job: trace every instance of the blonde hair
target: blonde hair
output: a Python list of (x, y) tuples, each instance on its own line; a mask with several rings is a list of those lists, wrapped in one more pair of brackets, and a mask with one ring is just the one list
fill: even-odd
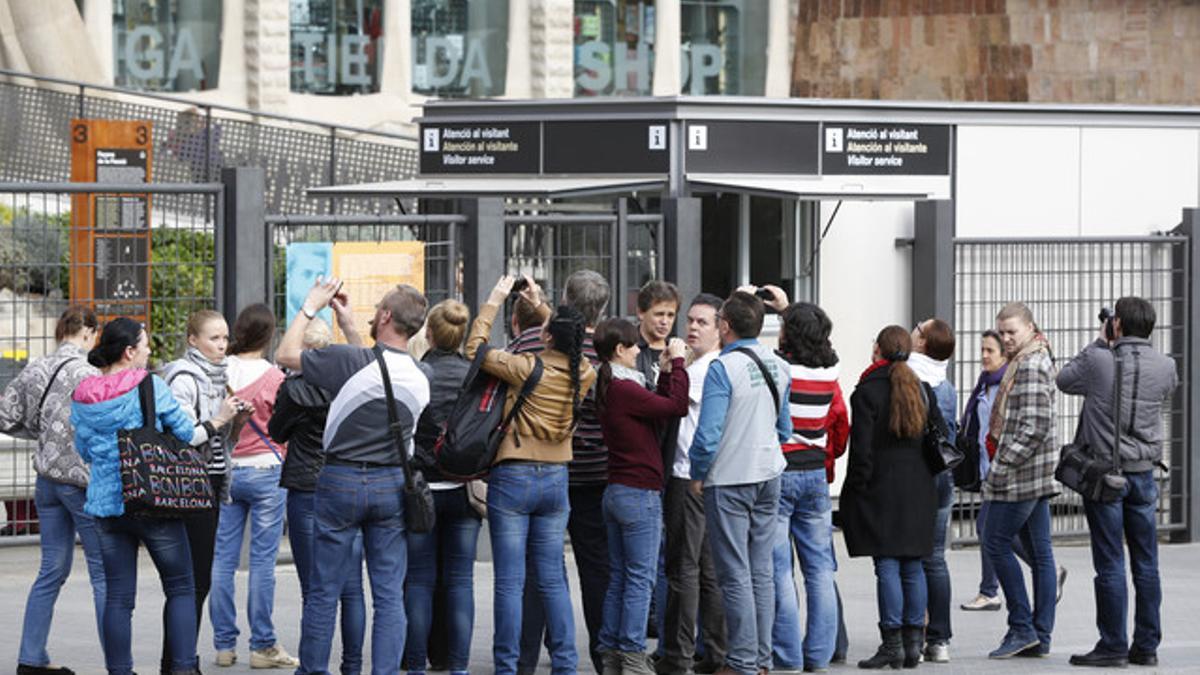
[(427, 318), (426, 331), (428, 341), (435, 348), (447, 351), (457, 350), (462, 344), (470, 318), (468, 309), (465, 304), (453, 299), (448, 299), (437, 304), (430, 311)]
[(211, 321), (220, 321), (225, 322), (225, 317), (220, 313), (214, 310), (204, 309), (195, 312), (191, 314), (187, 322), (186, 333), (188, 337), (195, 337), (199, 336), (204, 327)]
[(332, 340), (332, 331), (328, 323), (320, 318), (316, 318), (310, 321), (303, 334), (302, 339), (302, 345), (304, 349), (319, 349), (329, 345)]

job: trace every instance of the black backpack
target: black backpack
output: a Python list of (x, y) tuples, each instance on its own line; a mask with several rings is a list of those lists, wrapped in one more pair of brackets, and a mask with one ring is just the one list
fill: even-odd
[(485, 345), (480, 347), (464, 380), (464, 387), (455, 404), (435, 447), (436, 466), (446, 477), (463, 481), (479, 478), (487, 473), (495, 459), (499, 446), (528, 397), (540, 380), (543, 372), (542, 360), (535, 356), (534, 369), (525, 381), (511, 410), (505, 415), (503, 409), (509, 384), (483, 371), (482, 366), (487, 352), (492, 348)]

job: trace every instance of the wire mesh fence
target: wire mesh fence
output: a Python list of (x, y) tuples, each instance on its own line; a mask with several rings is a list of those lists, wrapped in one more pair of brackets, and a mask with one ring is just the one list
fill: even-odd
[[(56, 351), (55, 329), (59, 316), (72, 302), (90, 305), (103, 320), (121, 315), (131, 316), (147, 325), (152, 351), (152, 368), (182, 354), (186, 319), (193, 311), (215, 308), (221, 221), (220, 185), (145, 185), (138, 194), (85, 184), (28, 186), (0, 183), (0, 388), (4, 387), (32, 361)], [(35, 478), (30, 461), (37, 442), (0, 433), (0, 500), (4, 501), (7, 520), (0, 535), (27, 535), (37, 533), (37, 513), (32, 501)]]
[[(2, 71), (0, 79), (0, 156), (0, 180), (41, 181), (65, 181), (71, 179), (70, 121), (74, 118), (151, 121), (153, 141), (152, 183), (201, 183), (219, 180), (221, 168), (239, 166), (263, 167), (266, 175), (265, 205), (268, 213), (311, 214), (331, 212), (335, 201), (307, 197), (304, 190), (311, 187), (402, 179), (417, 174), (418, 158), (414, 138), (191, 102), (170, 97), (136, 93)], [(337, 208), (344, 213), (392, 212), (397, 208), (392, 200), (362, 198), (337, 200)]]
[[(1183, 504), (1187, 502), (1186, 481), (1171, 478), (1185, 475), (1188, 468), (1186, 413), (1189, 406), (1185, 338), (1188, 327), (1187, 277), (1190, 271), (1186, 236), (1149, 237), (1101, 239), (955, 239), (955, 324), (959, 347), (954, 369), (961, 409), (965, 406), (980, 373), (979, 349), (982, 331), (995, 328), (995, 315), (1006, 302), (1021, 301), (1030, 308), (1040, 329), (1047, 335), (1059, 368), (1100, 335), (1099, 309), (1112, 306), (1119, 297), (1133, 295), (1148, 299), (1156, 309), (1157, 322), (1151, 337), (1153, 346), (1176, 361), (1181, 383), (1163, 413), (1164, 463), (1170, 467), (1172, 476), (1159, 474), (1160, 494), (1158, 525), (1164, 532), (1185, 527)], [(1065, 490), (1051, 502), (1053, 535), (1063, 537), (1087, 535), (1087, 525), (1079, 496)], [(952, 516), (951, 541), (956, 544), (977, 543), (976, 518), (980, 504), (980, 494), (959, 492)], [(1074, 436), (1083, 398), (1056, 394), (1057, 438), (1067, 444)]]

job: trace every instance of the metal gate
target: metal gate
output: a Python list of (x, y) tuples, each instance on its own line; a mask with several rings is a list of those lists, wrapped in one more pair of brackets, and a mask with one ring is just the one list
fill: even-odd
[[(222, 260), (215, 254), (222, 244), (222, 184), (176, 184), (112, 185), (73, 183), (0, 183), (0, 389), (7, 385), (29, 361), (56, 351), (55, 328), (60, 313), (72, 302), (87, 298), (71, 298), (71, 272), (87, 274), (95, 279), (124, 275), (139, 284), (136, 270), (149, 266), (149, 329), (153, 363), (163, 363), (182, 354), (186, 319), (195, 310), (217, 308)], [(0, 501), (4, 501), (7, 520), (0, 531), (0, 541), (12, 541), (35, 533), (37, 517), (32, 505), (35, 477), (30, 461), (37, 442), (0, 434)], [(115, 235), (149, 231), (149, 262), (132, 264), (121, 246), (107, 245), (102, 254), (97, 244), (96, 257), (104, 259), (85, 265), (71, 263), (71, 211), (82, 200), (88, 200), (95, 213), (112, 218), (97, 229)], [(149, 208), (142, 207), (144, 194), (149, 196)]]
[[(1172, 234), (1159, 236), (1118, 238), (1012, 239), (954, 239), (955, 325), (959, 344), (954, 372), (961, 409), (980, 373), (978, 353), (981, 332), (995, 326), (995, 315), (1004, 303), (1020, 300), (1030, 307), (1038, 325), (1049, 338), (1056, 362), (1061, 366), (1099, 335), (1098, 311), (1126, 294), (1144, 297), (1154, 305), (1158, 319), (1150, 340), (1156, 348), (1176, 361), (1181, 382), (1170, 404), (1164, 410), (1164, 461), (1171, 469), (1170, 476), (1160, 475), (1159, 529), (1167, 532), (1186, 528), (1187, 480), (1191, 460), (1187, 453), (1189, 390), (1187, 357), (1189, 254), (1187, 235)], [(1052, 534), (1058, 537), (1086, 536), (1087, 526), (1080, 497), (1066, 490), (1052, 501)], [(952, 544), (977, 543), (975, 519), (979, 505), (979, 495), (959, 491), (951, 521)], [(1059, 394), (1056, 401), (1059, 440), (1066, 444), (1073, 437), (1083, 398)]]

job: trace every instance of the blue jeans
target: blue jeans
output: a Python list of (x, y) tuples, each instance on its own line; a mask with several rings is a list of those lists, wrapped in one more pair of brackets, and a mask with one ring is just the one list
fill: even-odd
[(481, 519), (468, 503), (464, 488), (433, 491), (436, 513), (435, 530), (425, 534), (408, 533), (407, 537), (409, 562), (405, 592), (405, 603), (408, 620), (407, 638), (402, 663), (406, 670), (425, 671), (428, 641), (431, 632), (435, 589), (440, 572), (446, 592), (445, 616), (448, 624), (437, 627), (438, 631), (446, 633), (448, 638), (448, 670), (468, 670), (475, 611), (473, 573)]
[(1158, 501), (1158, 486), (1151, 471), (1125, 474), (1127, 484), (1121, 499), (1112, 503), (1100, 503), (1085, 499), (1084, 504), (1089, 527), (1093, 563), (1096, 573), (1094, 588), (1096, 599), (1097, 623), (1101, 636), (1095, 650), (1108, 654), (1126, 655), (1129, 648), (1126, 626), (1128, 595), (1122, 537), (1129, 549), (1130, 564), (1135, 593), (1133, 648), (1142, 653), (1155, 653), (1161, 640), (1160, 608), (1162, 596), (1158, 566), (1156, 527), (1156, 512)]
[(182, 520), (126, 516), (96, 519), (102, 553), (106, 584), (106, 599), (103, 625), (105, 664), (110, 675), (126, 675), (132, 672), (133, 660), (131, 647), (132, 637), (131, 620), (136, 598), (138, 543), (146, 547), (159, 574), (166, 600), (165, 614), (168, 627), (168, 646), (174, 671), (197, 668), (196, 639), (197, 632), (193, 575), (187, 534)]
[(778, 477), (765, 482), (731, 486), (710, 486), (703, 489), (706, 523), (714, 558), (714, 565), (723, 596), (726, 617), (728, 648), (725, 665), (739, 673), (751, 675), (763, 668), (770, 669), (775, 593), (773, 573), (773, 551), (776, 538), (781, 481)]
[[(806, 665), (815, 668), (827, 668), (833, 655), (836, 641), (838, 612), (834, 581), (835, 565), (832, 535), (832, 505), (824, 468), (806, 471), (789, 471), (782, 474), (776, 540), (773, 554), (776, 608), (772, 642), (775, 667), (785, 669), (799, 669)], [(803, 643), (800, 638), (799, 613), (793, 570), (792, 548), (793, 544), (804, 576), (806, 607), (806, 625)]]
[(406, 619), (403, 592), (407, 563), (403, 495), (404, 477), (401, 467), (364, 468), (326, 464), (318, 478), (314, 511), (313, 565), (309, 592), (304, 602), (297, 674), (327, 672), (338, 600), (360, 559), (355, 555), (355, 540), (361, 537), (370, 583), (373, 606), (371, 673), (394, 675), (399, 669), (406, 636)]
[(46, 647), (55, 604), (61, 587), (70, 574), (74, 557), (75, 535), (77, 531), (82, 542), (92, 588), (97, 627), (103, 644), (103, 617), (106, 589), (101, 545), (94, 518), (83, 511), (87, 490), (38, 475), (35, 486), (35, 501), (40, 520), (41, 562), (37, 577), (30, 590), (26, 606), (18, 658), (18, 664), (41, 667), (51, 663)]
[(877, 585), (877, 600), (880, 626), (887, 629), (899, 628), (903, 626), (923, 626), (928, 601), (926, 582), (920, 558), (873, 557)]
[[(982, 501), (977, 518), (976, 529), (981, 544), (980, 548), (981, 568), (981, 581), (979, 589), (979, 594), (992, 598), (996, 597), (999, 591), (999, 583), (990, 558), (983, 549), (982, 543), (985, 539), (987, 515), (990, 510), (990, 501)], [(1016, 537), (1013, 541), (1013, 550), (1019, 559), (1023, 561), (1032, 569), (1033, 565), (1032, 559), (1021, 542), (1020, 538)]]
[(488, 504), (489, 527), (494, 559), (494, 622), (493, 655), (495, 674), (508, 675), (517, 671), (522, 622), (522, 601), (526, 572), (526, 554), (532, 557), (536, 572), (536, 581), (544, 609), (553, 673), (575, 673), (577, 666), (573, 610), (566, 578), (563, 546), (569, 511), (566, 465), (528, 462), (506, 462), (493, 467), (489, 477)]
[(603, 652), (616, 651), (641, 654), (645, 652), (647, 622), (657, 574), (663, 520), (661, 495), (660, 491), (641, 489), (619, 484), (609, 484), (603, 498), (611, 574), (605, 599), (599, 649)]
[(240, 560), (244, 531), (248, 520), (250, 524), (249, 578), (247, 600), (247, 613), (251, 632), (250, 650), (265, 650), (277, 643), (272, 619), (275, 583), (275, 564), (283, 530), (286, 490), (279, 487), (280, 466), (268, 468), (235, 467), (231, 474), (230, 502), (221, 504), (214, 555), (211, 593), (209, 605), (214, 647), (218, 650), (235, 650), (238, 635), (234, 577)]
[[(990, 506), (986, 526), (985, 551), (992, 561), (1007, 601), (1009, 633), (1021, 639), (1038, 639), (1044, 648), (1050, 647), (1055, 615), (1056, 593), (1056, 568), (1051, 544), (1049, 498), (1016, 502), (993, 501)], [(1032, 611), (1022, 572), (1013, 549), (1013, 538), (1019, 536), (1033, 560), (1032, 574), (1034, 595), (1034, 603)]]
[(946, 541), (954, 494), (953, 476), (948, 469), (939, 474), (935, 479), (938, 499), (938, 509), (935, 517), (932, 555), (921, 560), (927, 587), (928, 611), (928, 624), (926, 630), (926, 640), (930, 643), (948, 643), (952, 636), (951, 623), (951, 581), (945, 558)]
[[(351, 557), (360, 563), (349, 565), (349, 575), (340, 593), (342, 654), (341, 670), (343, 674), (360, 673), (362, 668), (362, 653), (365, 631), (366, 613), (362, 581), (362, 536), (355, 536)], [(308, 597), (312, 584), (313, 552), (315, 537), (315, 492), (289, 490), (287, 498), (288, 532), (293, 558), (301, 588), (302, 601)]]

